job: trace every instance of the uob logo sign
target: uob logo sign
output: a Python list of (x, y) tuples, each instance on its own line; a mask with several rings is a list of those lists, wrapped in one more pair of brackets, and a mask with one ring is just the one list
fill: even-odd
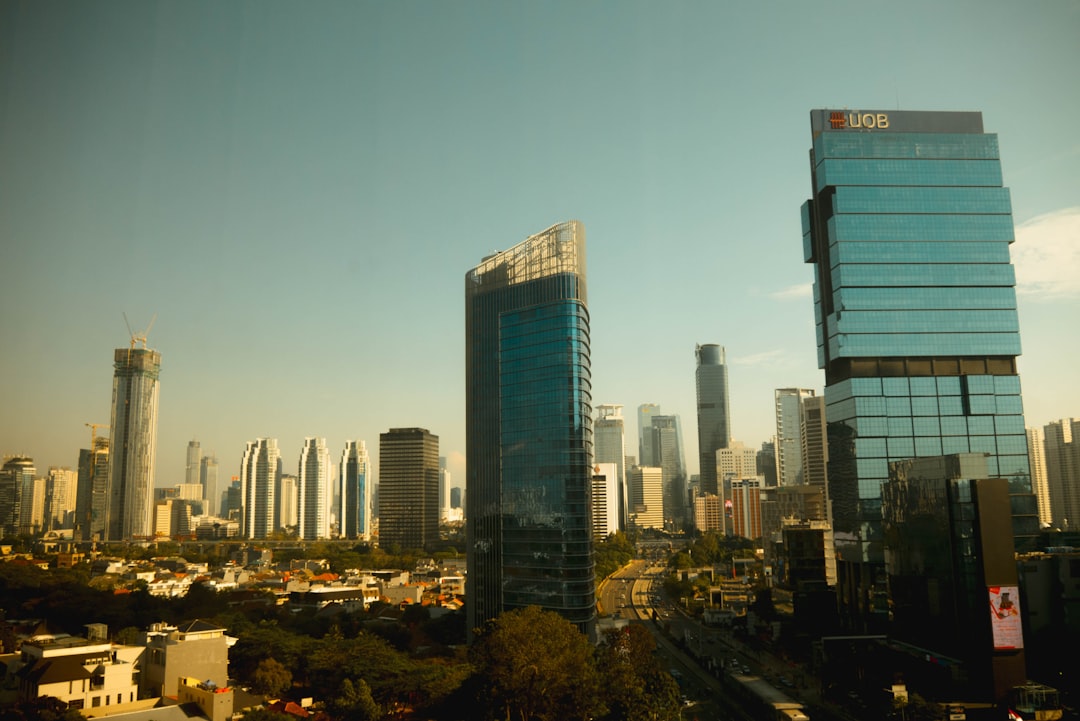
[(830, 113), (830, 125), (832, 129), (885, 129), (889, 127), (888, 115), (884, 113), (865, 113), (855, 112), (847, 113), (834, 111)]

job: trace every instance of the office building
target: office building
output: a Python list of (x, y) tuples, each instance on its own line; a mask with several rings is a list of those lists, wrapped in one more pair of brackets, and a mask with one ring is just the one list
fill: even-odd
[(941, 655), (961, 661), (965, 669), (953, 675), (950, 697), (997, 703), (1003, 702), (1011, 688), (1026, 681), (1018, 573), (1011, 530), (1011, 496), (1008, 479), (988, 477), (988, 456), (978, 452), (891, 462), (891, 479), (882, 487), (882, 514), (890, 597), (890, 638), (918, 648), (920, 657)]
[(72, 528), (76, 506), (77, 485), (78, 473), (68, 468), (61, 468), (51, 467), (45, 480), (45, 517), (44, 530)]
[(241, 466), (240, 483), (242, 514), (241, 533), (244, 538), (256, 540), (266, 539), (277, 530), (275, 513), (278, 509), (276, 495), (280, 466), (280, 450), (276, 439), (261, 438), (247, 442)]
[(980, 112), (957, 112), (812, 110), (812, 150), (810, 156), (813, 197), (802, 208), (804, 261), (815, 265), (814, 298), (819, 366), (824, 370), (829, 455), (828, 480), (837, 545), (845, 561), (880, 563), (881, 486), (887, 480), (890, 461), (970, 452), (987, 454), (988, 476), (1009, 478), (1017, 498), (1014, 526), (1019, 547), (1037, 535), (1037, 518), (1028, 506), (1030, 478), (1017, 358), (1020, 352), (1014, 273), (1008, 249), (1014, 237), (1009, 190), (1003, 187), (997, 137), (984, 131)]
[(687, 518), (687, 476), (679, 415), (654, 415), (652, 419), (651, 444), (654, 461), (663, 471), (664, 507), (664, 516), (666, 527), (681, 531)]
[(802, 485), (818, 490), (821, 497), (821, 502), (826, 509), (822, 516), (811, 516), (811, 520), (831, 520), (831, 514), (827, 513), (828, 499), (827, 464), (828, 458), (826, 409), (824, 397), (811, 395), (800, 398), (800, 414), (801, 470)]
[(1052, 526), (1052, 514), (1046, 466), (1043, 430), (1037, 427), (1026, 429), (1029, 463), (1031, 471), (1032, 489), (1036, 496), (1037, 500), (1040, 525), (1044, 528)]
[(274, 521), (273, 526), (275, 530), (283, 530), (291, 532), (298, 531), (299, 521), (299, 481), (298, 476), (292, 474), (278, 473), (275, 488), (275, 509), (273, 515)]
[(762, 515), (762, 507), (763, 485), (761, 477), (731, 479), (731, 492), (733, 527), (733, 535), (752, 540), (758, 539), (763, 536)]
[(814, 395), (814, 390), (798, 388), (782, 388), (774, 391), (774, 402), (777, 434), (776, 443), (777, 478), (779, 486), (793, 486), (802, 484), (801, 403), (803, 399)]
[(161, 353), (145, 348), (145, 337), (142, 348), (135, 348), (136, 337), (132, 337), (131, 347), (115, 349), (111, 421), (111, 437), (105, 522), (106, 539), (113, 541), (149, 538), (153, 535), (154, 496), (159, 384)]
[(199, 441), (194, 439), (188, 442), (186, 457), (185, 474), (185, 484), (197, 484), (201, 482), (200, 475), (200, 469), (202, 456), (201, 445)]
[(341, 506), (339, 514), (339, 532), (342, 537), (352, 539), (369, 540), (371, 532), (371, 486), (373, 482), (370, 459), (364, 441), (360, 440), (346, 441), (340, 464), (340, 490)]
[(1048, 423), (1043, 429), (1043, 447), (1045, 458), (1047, 485), (1051, 511), (1051, 526), (1067, 531), (1074, 531), (1080, 527), (1080, 419), (1073, 418)]
[(756, 474), (762, 476), (767, 487), (773, 487), (777, 486), (776, 448), (775, 437), (769, 441), (763, 442), (760, 449), (757, 454), (757, 460), (756, 464), (757, 468)]
[(628, 503), (627, 480), (625, 470), (625, 428), (622, 413), (622, 405), (602, 404), (597, 406), (597, 413), (594, 422), (594, 463), (615, 463), (617, 470), (616, 475), (618, 491), (618, 505), (614, 510), (619, 520), (620, 528), (626, 528)]
[(504, 611), (534, 605), (559, 613), (590, 635), (595, 623), (594, 559), (589, 500), (592, 478), (593, 444), (589, 323), (586, 288), (585, 233), (582, 223), (571, 221), (550, 227), (506, 251), (489, 256), (466, 274), (466, 478), (468, 563), (468, 628), (476, 628)]
[(447, 467), (447, 459), (441, 455), (439, 458), (439, 508), (440, 522), (445, 522), (449, 519), (450, 504), (449, 491), (451, 479), (451, 475)]
[(663, 475), (662, 468), (632, 465), (630, 470), (631, 522), (636, 529), (644, 529), (649, 528), (662, 530), (664, 526), (663, 503)]
[(439, 472), (438, 465), (439, 438), (423, 428), (396, 428), (380, 435), (379, 475), (380, 487), (379, 546), (388, 549), (396, 548), (403, 551), (424, 549), (439, 540)]
[(220, 494), (218, 483), (219, 464), (216, 455), (212, 454), (201, 458), (199, 465), (199, 482), (202, 486), (203, 497), (206, 501), (206, 514), (215, 515), (219, 514)]
[(618, 513), (619, 490), (618, 473), (618, 467), (613, 463), (596, 463), (593, 468), (591, 495), (593, 535), (596, 540), (602, 541), (619, 530)]
[(460, 486), (455, 486), (450, 489), (451, 507), (454, 509), (462, 509), (463, 490)]
[(33, 482), (36, 471), (32, 458), (23, 456), (7, 457), (0, 471), (0, 531), (5, 536), (16, 536), (23, 526), (23, 515), (24, 498), (33, 496)]
[(695, 346), (698, 438), (700, 465), (700, 486), (703, 493), (719, 494), (719, 489), (715, 462), (717, 450), (728, 446), (730, 439), (730, 416), (727, 369), (724, 347), (714, 344)]
[(107, 501), (109, 438), (93, 435), (91, 449), (80, 449), (76, 506), (76, 529), (75, 538), (82, 540), (104, 540), (105, 509)]
[(659, 404), (647, 403), (639, 406), (637, 410), (638, 431), (639, 439), (638, 457), (639, 465), (646, 466), (659, 466), (657, 459), (657, 453), (654, 449), (654, 439), (652, 431), (652, 418), (661, 414), (661, 408)]
[(694, 498), (694, 526), (699, 532), (704, 533), (711, 531), (725, 531), (724, 505), (723, 498), (717, 494), (709, 493), (699, 493)]
[(298, 534), (301, 539), (310, 540), (330, 538), (330, 460), (325, 438), (307, 437), (304, 442), (298, 466), (298, 511), (299, 521)]

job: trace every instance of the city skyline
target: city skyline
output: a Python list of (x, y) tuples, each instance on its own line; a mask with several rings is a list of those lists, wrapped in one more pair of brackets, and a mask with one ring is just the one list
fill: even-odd
[[(459, 276), (479, 258), (566, 217), (588, 226), (594, 404), (657, 405), (682, 419), (688, 473), (698, 473), (692, 348), (707, 341), (726, 347), (731, 395), (731, 437), (755, 448), (774, 434), (773, 390), (786, 387), (824, 388), (814, 355), (809, 268), (802, 264), (798, 207), (807, 194), (806, 117), (821, 106), (982, 111), (987, 132), (999, 135), (1018, 239), (1013, 246), (1023, 347), (1019, 362), (1027, 424), (1035, 427), (1080, 413), (1080, 389), (1068, 373), (1080, 340), (1061, 331), (1061, 320), (1080, 315), (1080, 148), (1070, 123), (1080, 112), (1069, 71), (1079, 63), (1080, 7), (921, 3), (872, 10), (856, 4), (776, 8), (622, 5), (515, 7), (470, 3), (452, 7), (333, 6), (317, 14), (273, 2), (254, 10), (240, 5), (101, 2), (90, 5), (5, 4), (0, 11), (0, 156), (0, 261), (14, 271), (0, 289), (0, 328), (13, 351), (0, 360), (0, 392), (9, 411), (0, 421), (0, 454), (27, 454), (43, 476), (51, 465), (75, 468), (91, 437), (85, 423), (109, 423), (109, 352), (127, 342), (123, 313), (140, 327), (158, 314), (147, 345), (163, 354), (155, 486), (184, 481), (188, 441), (218, 456), (222, 484), (239, 473), (246, 441), (261, 437), (281, 439), (284, 468), (293, 469), (304, 437), (374, 441), (386, 428), (424, 426), (440, 437), (452, 476), (464, 480), (464, 355)], [(842, 62), (812, 83), (801, 81), (806, 62), (834, 32), (843, 32)], [(556, 96), (571, 106), (553, 122), (536, 108)], [(459, 231), (481, 208), (486, 222)]]

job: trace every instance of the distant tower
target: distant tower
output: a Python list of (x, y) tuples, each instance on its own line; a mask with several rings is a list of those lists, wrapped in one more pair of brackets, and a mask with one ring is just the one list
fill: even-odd
[(594, 538), (601, 541), (619, 530), (618, 506), (619, 494), (619, 479), (617, 466), (613, 463), (598, 463), (594, 465), (591, 490), (592, 508), (592, 529)]
[(380, 504), (379, 546), (385, 548), (396, 546), (402, 550), (423, 549), (439, 540), (438, 437), (423, 428), (396, 428), (380, 435)]
[(449, 492), (451, 479), (451, 475), (447, 467), (447, 457), (439, 456), (439, 493), (440, 521), (447, 521), (449, 516), (450, 502)]
[(1040, 523), (1043, 527), (1049, 527), (1053, 525), (1053, 521), (1046, 465), (1043, 430), (1042, 428), (1033, 427), (1026, 429), (1029, 463), (1031, 471), (1032, 490), (1036, 494), (1038, 511)]
[(373, 481), (369, 457), (364, 440), (346, 442), (340, 465), (340, 485), (341, 509), (339, 515), (339, 532), (343, 538), (369, 540), (371, 532), (371, 488)]
[(597, 406), (597, 414), (594, 424), (594, 463), (599, 464), (612, 463), (616, 465), (616, 481), (618, 497), (618, 506), (612, 510), (617, 514), (619, 528), (626, 529), (628, 514), (628, 496), (625, 469), (625, 431), (621, 405), (602, 404)]
[(25, 524), (23, 509), (32, 504), (34, 478), (36, 471), (32, 458), (23, 456), (15, 456), (6, 459), (0, 471), (0, 529), (5, 536), (16, 536)]
[(776, 447), (777, 469), (777, 478), (779, 486), (793, 486), (802, 484), (802, 440), (800, 434), (801, 420), (800, 404), (802, 399), (814, 395), (814, 390), (799, 388), (782, 388), (774, 391), (777, 436)]
[(202, 456), (201, 446), (198, 440), (192, 440), (188, 442), (185, 472), (185, 484), (200, 484), (200, 467)]
[(77, 472), (67, 468), (61, 468), (51, 467), (48, 472), (45, 488), (45, 509), (44, 530), (50, 530), (60, 528), (71, 528), (76, 505)]
[[(827, 464), (828, 460), (826, 414), (824, 397), (811, 395), (800, 398), (801, 475), (803, 484), (819, 490), (821, 502), (820, 508), (828, 508)], [(812, 518), (809, 520), (831, 520), (831, 513), (826, 512), (821, 518)]]
[(276, 439), (261, 438), (254, 441), (249, 441), (242, 460), (240, 481), (241, 489), (242, 517), (241, 533), (243, 537), (257, 540), (266, 538), (275, 531), (275, 494), (279, 470), (280, 453)]
[(724, 347), (714, 344), (696, 345), (695, 353), (697, 364), (696, 372), (697, 412), (701, 489), (705, 493), (718, 494), (718, 489), (715, 462), (716, 450), (728, 447), (730, 439), (730, 422), (728, 382)]
[(652, 418), (661, 412), (660, 404), (647, 403), (639, 405), (637, 412), (639, 447), (638, 461), (641, 466), (648, 467), (659, 466), (657, 459), (657, 453), (654, 448), (654, 439), (652, 431)]
[(199, 482), (203, 488), (203, 496), (207, 503), (206, 514), (211, 515), (219, 515), (220, 493), (218, 487), (218, 475), (219, 469), (216, 455), (202, 456), (200, 461)]
[(664, 512), (665, 521), (680, 529), (686, 519), (687, 496), (686, 498), (687, 478), (679, 415), (654, 415), (652, 419), (651, 445), (655, 464), (663, 470)]
[(1053, 526), (1065, 530), (1072, 531), (1080, 526), (1080, 419), (1072, 418), (1048, 423), (1043, 429), (1047, 484), (1049, 493)]
[(275, 493), (274, 502), (275, 506), (273, 527), (275, 531), (287, 529), (294, 531), (299, 528), (299, 481), (297, 476), (292, 474), (278, 473), (275, 485)]
[(632, 466), (630, 470), (630, 491), (635, 503), (631, 509), (631, 517), (634, 527), (638, 529), (653, 528), (662, 530), (664, 526), (663, 503), (662, 469), (656, 467)]
[(329, 479), (330, 469), (329, 453), (325, 438), (310, 437), (305, 439), (299, 462), (298, 481), (299, 514), (299, 538), (306, 540), (314, 540), (329, 537), (330, 484)]
[(91, 449), (80, 449), (76, 506), (76, 538), (82, 540), (103, 540), (105, 512), (107, 502), (108, 466), (110, 439), (96, 434), (92, 438)]
[[(130, 347), (115, 349), (111, 428), (105, 531), (107, 540), (127, 540), (154, 537), (154, 496), (159, 384), (161, 353), (146, 348), (146, 333), (132, 334)], [(138, 340), (142, 342), (142, 348), (135, 347)]]

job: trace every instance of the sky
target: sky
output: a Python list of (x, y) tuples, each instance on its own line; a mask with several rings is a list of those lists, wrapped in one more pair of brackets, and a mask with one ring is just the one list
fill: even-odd
[(153, 2), (0, 2), (0, 454), (30, 454), (39, 468), (76, 465), (93, 423), (109, 424), (113, 350), (131, 343), (125, 317), (162, 354), (156, 485), (183, 483), (188, 440), (217, 455), (223, 476), (237, 475), (246, 440), (277, 437), (286, 470), (295, 470), (305, 436), (325, 437), (335, 457), (348, 439), (363, 439), (377, 461), (379, 434), (395, 427), (425, 427), (438, 436), (457, 486), (465, 479), (464, 275), (482, 259), (558, 222), (575, 219), (585, 224), (594, 402), (625, 405), (628, 453), (636, 453), (636, 406), (648, 402), (681, 416), (689, 471), (697, 472), (694, 345), (715, 342), (727, 349), (733, 437), (755, 447), (775, 434), (773, 389), (796, 386), (820, 390), (810, 294), (813, 267), (802, 262), (800, 207), (809, 196), (810, 109), (981, 110), (986, 131), (999, 134), (1003, 175), (1013, 201), (1025, 412), (1029, 427), (1080, 414), (1080, 132), (1080, 42), (1080, 3), (998, 0), (723, 3), (606, 1), (500, 2)]

